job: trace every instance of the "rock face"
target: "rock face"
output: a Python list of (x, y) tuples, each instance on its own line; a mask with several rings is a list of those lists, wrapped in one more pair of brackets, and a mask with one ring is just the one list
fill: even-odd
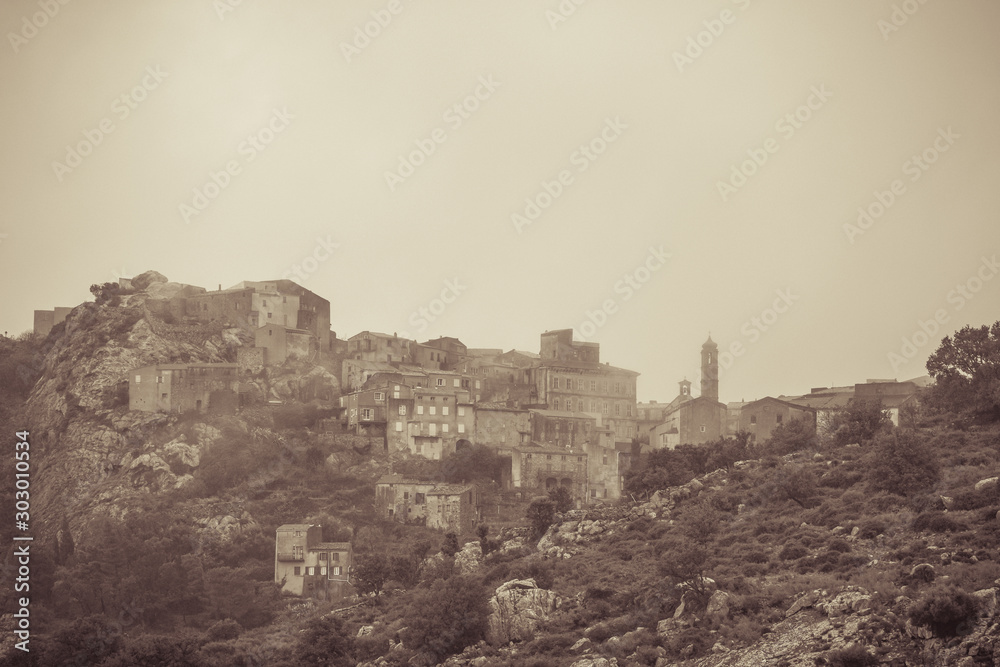
[(462, 550), (455, 554), (455, 566), (458, 574), (464, 575), (473, 573), (479, 570), (482, 564), (483, 559), (481, 546), (479, 542), (469, 542), (464, 545)]
[(149, 270), (134, 277), (131, 282), (134, 289), (139, 290), (145, 290), (151, 283), (165, 283), (169, 281), (164, 275), (156, 271)]
[(532, 638), (540, 623), (548, 618), (549, 614), (559, 607), (559, 597), (552, 591), (538, 588), (533, 579), (509, 581), (498, 587), (489, 602), (491, 612), (488, 618), (487, 641), (493, 645), (503, 645), (513, 641), (526, 641)]

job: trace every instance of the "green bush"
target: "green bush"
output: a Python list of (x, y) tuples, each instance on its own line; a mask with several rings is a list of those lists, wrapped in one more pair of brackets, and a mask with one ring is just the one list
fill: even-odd
[(778, 555), (781, 560), (796, 560), (806, 556), (810, 553), (805, 547), (798, 543), (791, 543), (785, 545), (779, 553)]
[(938, 637), (948, 637), (965, 633), (975, 620), (978, 608), (978, 600), (957, 587), (936, 587), (927, 591), (908, 611), (909, 620), (916, 625), (929, 627)]

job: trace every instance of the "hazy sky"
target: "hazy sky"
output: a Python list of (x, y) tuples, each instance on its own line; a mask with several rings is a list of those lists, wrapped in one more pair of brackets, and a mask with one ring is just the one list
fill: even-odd
[(541, 331), (571, 327), (602, 346), (602, 360), (640, 372), (639, 399), (671, 400), (684, 375), (697, 384), (700, 348), (709, 332), (724, 350), (741, 345), (719, 382), (722, 401), (805, 392), (811, 387), (923, 375), (926, 358), (944, 334), (1000, 319), (1000, 227), (1000, 5), (992, 0), (890, 0), (528, 1), (113, 0), (101, 2), (8, 0), (0, 5), (2, 110), (0, 129), (0, 279), (21, 289), (5, 291), (0, 329), (15, 334), (31, 327), (33, 309), (75, 305), (90, 298), (88, 286), (155, 268), (172, 280), (209, 287), (287, 276), (331, 300), (333, 329), (343, 338), (367, 329), (427, 338), (454, 335), (470, 346), (537, 350)]

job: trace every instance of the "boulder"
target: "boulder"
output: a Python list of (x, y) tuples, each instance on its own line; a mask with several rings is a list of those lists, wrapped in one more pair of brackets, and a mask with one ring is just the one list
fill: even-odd
[(513, 641), (527, 641), (532, 639), (538, 627), (559, 605), (558, 596), (552, 591), (538, 588), (533, 579), (509, 581), (498, 587), (489, 602), (490, 612), (487, 623), (487, 639), (491, 645), (503, 645)]
[(455, 566), (458, 574), (466, 575), (474, 573), (479, 570), (482, 564), (483, 558), (481, 546), (478, 541), (473, 541), (465, 544), (461, 551), (455, 554)]
[(721, 621), (728, 617), (730, 609), (730, 604), (731, 598), (730, 594), (724, 591), (716, 590), (712, 595), (708, 602), (706, 610), (706, 616), (710, 619)]
[(990, 619), (997, 615), (998, 607), (998, 588), (991, 588), (975, 591), (973, 595), (979, 600), (979, 616), (985, 618)]
[(940, 496), (941, 501), (946, 510), (952, 510), (954, 507), (954, 497)]
[(912, 567), (910, 573), (910, 578), (926, 583), (933, 582), (936, 577), (935, 569), (934, 566), (928, 563), (920, 563)]
[(929, 627), (915, 625), (908, 620), (905, 627), (907, 632), (912, 638), (923, 639), (929, 639), (933, 638), (933, 633)]
[(169, 281), (164, 275), (156, 271), (149, 270), (134, 277), (131, 282), (133, 288), (138, 291), (145, 290), (151, 283), (165, 283)]
[(803, 609), (813, 606), (820, 597), (820, 592), (815, 590), (814, 591), (808, 592), (799, 597), (789, 608), (785, 613), (786, 618), (790, 617), (797, 613)]
[(993, 477), (981, 480), (975, 484), (975, 489), (977, 492), (995, 489), (1000, 483), (1000, 477)]

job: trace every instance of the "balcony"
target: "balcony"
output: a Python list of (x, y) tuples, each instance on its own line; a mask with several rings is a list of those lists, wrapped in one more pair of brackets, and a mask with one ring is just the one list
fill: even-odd
[(293, 553), (283, 553), (279, 552), (277, 555), (277, 560), (281, 562), (299, 562), (304, 561), (304, 553), (297, 552)]

